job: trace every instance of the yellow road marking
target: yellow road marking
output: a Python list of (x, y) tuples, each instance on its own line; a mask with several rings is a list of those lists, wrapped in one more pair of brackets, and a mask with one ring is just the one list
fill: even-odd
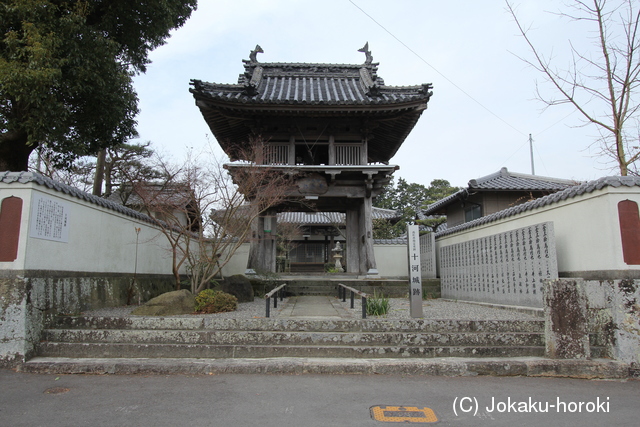
[(438, 421), (437, 417), (432, 409), (426, 407), (424, 408), (397, 406), (374, 406), (370, 408), (371, 415), (374, 420), (383, 422), (426, 423), (433, 423)]

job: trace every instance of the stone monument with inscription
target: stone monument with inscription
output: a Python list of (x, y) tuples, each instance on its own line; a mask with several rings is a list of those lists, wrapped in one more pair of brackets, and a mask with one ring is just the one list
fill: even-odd
[(407, 230), (407, 237), (409, 261), (409, 276), (410, 304), (410, 314), (412, 318), (418, 318), (423, 317), (422, 304), (422, 280), (420, 256), (420, 246), (419, 225), (408, 225)]
[(558, 272), (553, 222), (545, 222), (451, 245), (440, 248), (440, 271), (443, 297), (447, 298), (504, 304), (537, 307), (543, 307), (542, 294), (544, 280), (558, 278)]

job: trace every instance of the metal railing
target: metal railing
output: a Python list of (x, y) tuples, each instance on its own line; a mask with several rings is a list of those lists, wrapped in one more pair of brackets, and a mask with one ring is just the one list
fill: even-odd
[(269, 318), (270, 316), (270, 301), (272, 297), (274, 304), (274, 309), (277, 308), (277, 301), (279, 296), (281, 302), (283, 301), (284, 295), (284, 288), (288, 283), (284, 283), (271, 291), (265, 295), (266, 307), (266, 317)]
[(358, 294), (361, 298), (362, 304), (362, 318), (365, 319), (367, 310), (367, 294), (358, 290), (345, 285), (338, 282), (338, 298), (345, 302), (346, 302), (346, 296), (347, 290), (350, 291), (350, 308), (354, 309), (354, 302), (355, 294)]

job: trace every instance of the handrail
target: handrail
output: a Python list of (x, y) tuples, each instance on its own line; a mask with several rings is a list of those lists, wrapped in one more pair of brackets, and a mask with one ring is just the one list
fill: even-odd
[(271, 291), (265, 295), (266, 307), (266, 317), (269, 318), (270, 316), (270, 300), (275, 293), (276, 297), (273, 299), (274, 303), (274, 308), (277, 308), (277, 304), (278, 296), (280, 297), (280, 301), (283, 301), (284, 295), (283, 288), (288, 284), (285, 283), (275, 288)]
[(342, 302), (346, 302), (346, 293), (348, 289), (350, 292), (350, 304), (351, 302), (350, 308), (354, 309), (354, 295), (357, 294), (361, 296), (362, 302), (362, 318), (365, 319), (366, 317), (366, 313), (367, 303), (366, 303), (368, 295), (363, 292), (345, 285), (341, 283), (338, 283), (338, 299), (342, 298)]

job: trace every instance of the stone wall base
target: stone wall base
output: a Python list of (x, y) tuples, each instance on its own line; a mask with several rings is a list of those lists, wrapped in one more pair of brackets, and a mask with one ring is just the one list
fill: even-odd
[(50, 271), (1, 271), (0, 276), (0, 367), (10, 367), (23, 362), (32, 356), (44, 326), (55, 316), (61, 314), (78, 314), (88, 310), (142, 303), (160, 294), (174, 290), (174, 278), (169, 275), (137, 275), (135, 279), (129, 274), (108, 274)]
[(546, 340), (547, 356), (557, 358), (588, 358), (593, 356), (590, 346), (596, 345), (606, 349), (605, 353), (599, 356), (609, 357), (630, 364), (633, 370), (640, 368), (640, 280), (629, 279), (609, 280), (585, 280), (577, 278), (546, 281), (544, 290), (545, 300)]

